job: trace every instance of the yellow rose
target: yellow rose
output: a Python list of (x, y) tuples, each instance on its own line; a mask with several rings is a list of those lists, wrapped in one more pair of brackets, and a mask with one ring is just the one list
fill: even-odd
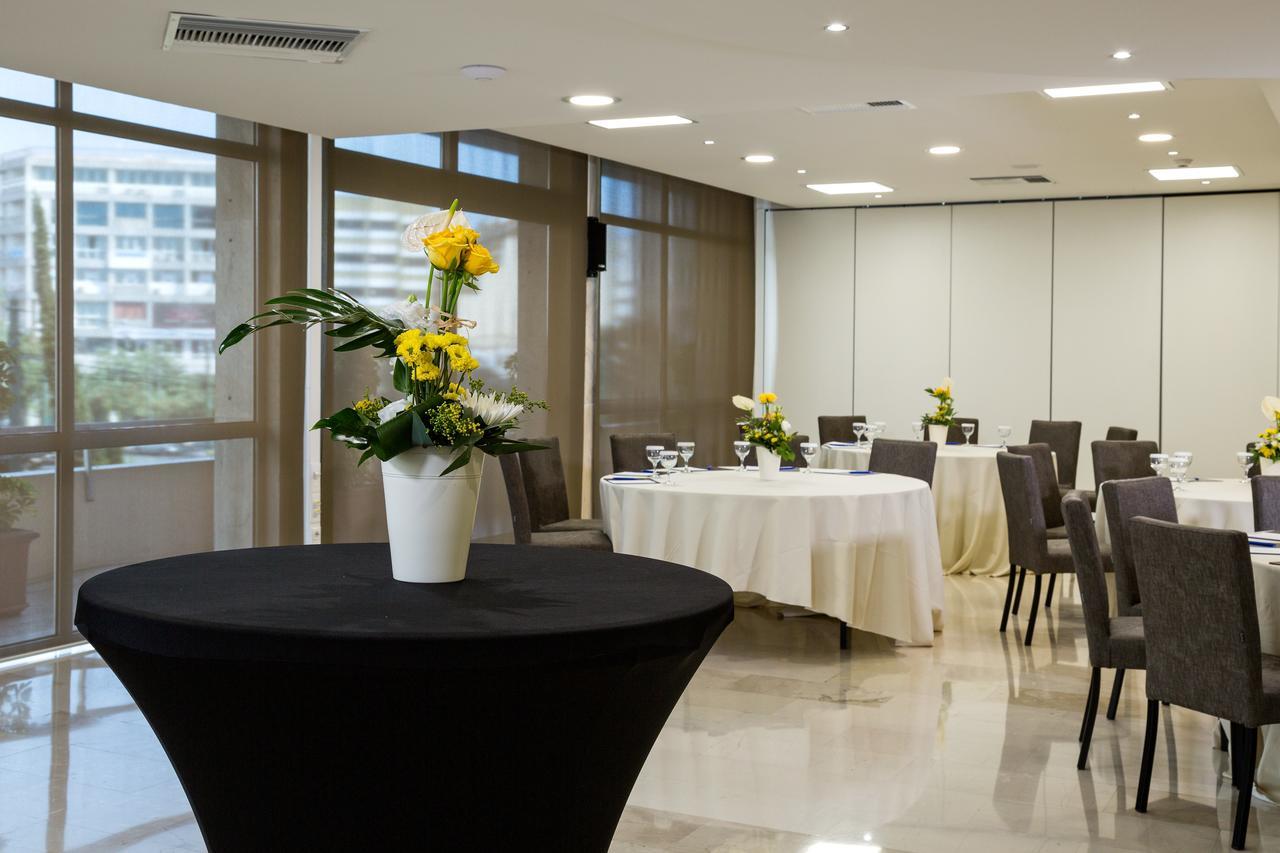
[(475, 276), (479, 276), (488, 273), (495, 273), (499, 271), (499, 266), (492, 257), (488, 249), (479, 243), (475, 243), (470, 246), (464, 264), (464, 269), (469, 273)]
[(429, 261), (436, 268), (442, 270), (451, 270), (456, 269), (469, 246), (468, 233), (475, 234), (469, 229), (456, 226), (430, 235), (423, 240)]

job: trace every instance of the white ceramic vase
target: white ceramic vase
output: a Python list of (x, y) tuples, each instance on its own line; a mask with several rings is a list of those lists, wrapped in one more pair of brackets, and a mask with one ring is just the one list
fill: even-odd
[(944, 425), (928, 424), (928, 436), (930, 441), (940, 445), (945, 445), (949, 428), (948, 426)]
[(467, 464), (447, 474), (442, 474), (457, 456), (455, 448), (412, 448), (381, 464), (393, 576), (396, 580), (414, 583), (445, 583), (461, 581), (465, 576), (485, 454), (475, 449)]
[(1259, 465), (1261, 476), (1280, 476), (1280, 464), (1275, 461), (1263, 459), (1259, 459)]
[(761, 479), (768, 481), (780, 478), (781, 458), (773, 451), (757, 446), (756, 451), (758, 471)]

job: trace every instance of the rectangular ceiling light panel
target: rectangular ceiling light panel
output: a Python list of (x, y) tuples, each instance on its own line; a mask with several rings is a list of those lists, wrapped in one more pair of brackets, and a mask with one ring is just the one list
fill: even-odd
[(1234, 178), (1241, 176), (1239, 171), (1235, 166), (1225, 165), (1223, 166), (1195, 167), (1183, 167), (1152, 169), (1148, 172), (1159, 181), (1193, 180), (1204, 180)]
[(805, 185), (809, 188), (825, 194), (832, 195), (861, 194), (894, 192), (892, 188), (877, 182), (869, 181), (861, 182), (830, 183), (822, 184), (811, 184)]
[(1055, 99), (1106, 95), (1142, 93), (1164, 91), (1171, 88), (1168, 84), (1160, 81), (1106, 84), (1073, 87), (1047, 88), (1043, 90), (1044, 94)]
[(676, 115), (592, 120), (588, 124), (606, 129), (621, 129), (647, 127), (692, 124), (692, 120)]

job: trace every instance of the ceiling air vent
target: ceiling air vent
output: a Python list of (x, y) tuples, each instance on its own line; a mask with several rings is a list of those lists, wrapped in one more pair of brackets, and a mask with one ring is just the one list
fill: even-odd
[(995, 176), (971, 177), (970, 180), (981, 184), (1015, 184), (1019, 183), (1034, 184), (1042, 184), (1053, 183), (1050, 179), (1042, 175), (1008, 175), (1004, 176)]
[(352, 45), (365, 31), (350, 28), (241, 19), (182, 13), (170, 13), (163, 44), (165, 51), (192, 51), (324, 63), (339, 63), (345, 58)]
[(917, 109), (910, 102), (895, 99), (853, 103), (833, 104), (799, 108), (804, 112), (815, 115), (828, 114), (834, 113), (899, 111)]

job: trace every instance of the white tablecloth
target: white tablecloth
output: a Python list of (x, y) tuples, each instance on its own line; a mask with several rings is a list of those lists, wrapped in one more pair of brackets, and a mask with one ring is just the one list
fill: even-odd
[[(1174, 491), (1179, 523), (1203, 527), (1249, 531), (1253, 530), (1252, 498), (1249, 484), (1234, 480), (1219, 481), (1192, 481), (1181, 484)], [(1095, 520), (1100, 543), (1110, 543), (1109, 532), (1106, 520), (1104, 502), (1099, 498)]]
[[(939, 447), (933, 482), (942, 563), (945, 574), (968, 573), (980, 575), (1007, 575), (1009, 562), (1006, 518), (995, 458), (1001, 448), (972, 445), (945, 445)], [(828, 444), (821, 449), (821, 466), (866, 470), (870, 455), (870, 449)]]
[(757, 593), (777, 602), (802, 606), (837, 618), (857, 628), (914, 644), (932, 644), (934, 630), (942, 625), (943, 585), (933, 502), (923, 481), (886, 474), (863, 475), (784, 472), (778, 480), (765, 482), (753, 471), (698, 471), (680, 476), (675, 486), (601, 480), (602, 514), (616, 551), (688, 565), (721, 577), (736, 591)]
[[(1261, 649), (1264, 654), (1280, 655), (1280, 567), (1271, 563), (1280, 561), (1280, 554), (1275, 555), (1254, 556), (1253, 563), (1256, 602), (1259, 618)], [(1260, 750), (1255, 777), (1255, 787), (1272, 802), (1280, 802), (1280, 726), (1266, 726), (1261, 729)]]

